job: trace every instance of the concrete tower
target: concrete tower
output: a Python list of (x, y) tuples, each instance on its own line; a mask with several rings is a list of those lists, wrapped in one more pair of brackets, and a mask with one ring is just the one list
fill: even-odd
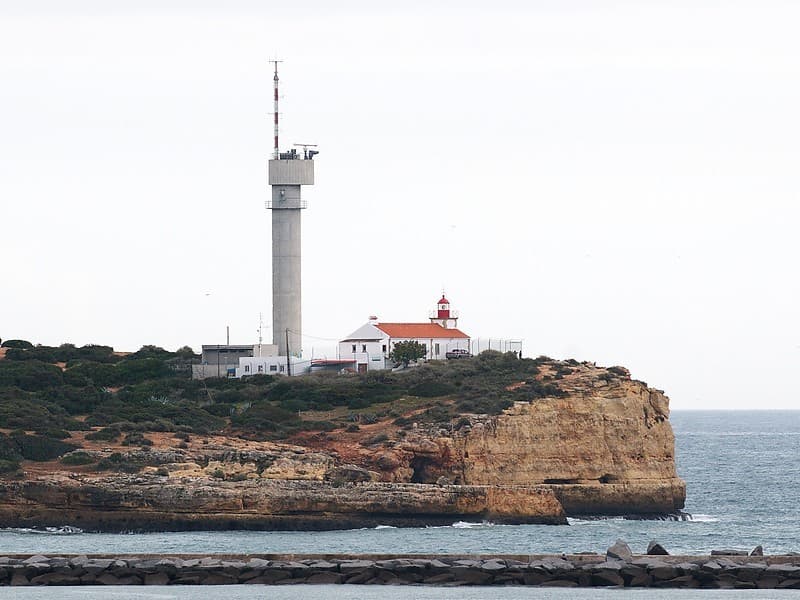
[(266, 207), (272, 211), (272, 271), (273, 343), (278, 346), (278, 356), (300, 356), (302, 348), (301, 289), (301, 210), (307, 207), (301, 196), (301, 186), (314, 184), (314, 169), (313, 156), (318, 153), (305, 145), (302, 157), (295, 148), (284, 153), (279, 151), (278, 130), (278, 82), (277, 61), (275, 61), (274, 84), (274, 154), (268, 165), (268, 182), (271, 187), (271, 199), (267, 200)]

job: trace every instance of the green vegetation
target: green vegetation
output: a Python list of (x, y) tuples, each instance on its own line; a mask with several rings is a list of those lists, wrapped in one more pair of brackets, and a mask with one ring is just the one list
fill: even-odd
[(37, 435), (29, 435), (22, 431), (16, 430), (7, 435), (0, 433), (0, 460), (17, 461), (24, 459), (36, 461), (46, 461), (54, 459), (77, 448), (75, 445), (69, 444), (58, 439)]
[(426, 350), (424, 345), (414, 340), (396, 342), (390, 354), (390, 358), (400, 365), (408, 366), (410, 362), (414, 362), (426, 356)]
[(72, 466), (77, 466), (89, 464), (96, 462), (95, 458), (83, 451), (75, 451), (65, 455), (61, 459), (62, 464)]
[[(435, 361), (397, 372), (387, 370), (348, 375), (321, 373), (292, 378), (258, 375), (243, 379), (214, 378), (201, 381), (191, 380), (191, 364), (198, 359), (188, 346), (173, 352), (151, 345), (129, 354), (116, 353), (110, 346), (63, 344), (57, 347), (35, 346), (22, 340), (6, 340), (6, 358), (0, 361), (0, 428), (23, 431), (0, 438), (0, 469), (15, 470), (19, 460), (51, 460), (75, 449), (70, 432), (93, 429), (85, 439), (142, 447), (152, 444), (144, 432), (173, 432), (185, 447), (191, 434), (227, 433), (250, 438), (283, 439), (303, 431), (322, 432), (340, 428), (355, 434), (362, 425), (388, 419), (403, 427), (415, 422), (454, 424), (464, 413), (497, 414), (514, 403), (563, 394), (553, 382), (576, 369), (577, 362), (558, 363), (547, 358), (519, 359), (516, 354), (487, 351), (475, 357), (456, 361)], [(401, 362), (416, 360), (423, 347), (397, 343), (394, 357)], [(107, 458), (98, 467), (133, 472), (142, 465), (126, 464)], [(547, 364), (552, 377), (540, 377), (540, 365)], [(65, 460), (81, 460), (78, 453)]]

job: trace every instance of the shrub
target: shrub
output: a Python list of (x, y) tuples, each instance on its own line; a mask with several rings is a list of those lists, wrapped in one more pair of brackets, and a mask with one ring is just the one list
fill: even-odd
[(112, 364), (90, 361), (82, 361), (72, 364), (70, 364), (64, 374), (65, 383), (78, 387), (94, 386), (109, 387), (117, 385), (119, 381), (116, 367)]
[(113, 427), (108, 427), (86, 434), (85, 438), (89, 440), (115, 441), (121, 434), (121, 429), (117, 426), (111, 426)]
[(451, 394), (456, 391), (454, 386), (448, 382), (437, 379), (424, 381), (409, 388), (409, 394), (419, 397), (424, 397), (426, 398), (443, 396)]
[(127, 446), (153, 446), (153, 441), (147, 438), (140, 432), (131, 432), (126, 435), (124, 440), (122, 441), (122, 445)]
[(373, 445), (388, 441), (389, 438), (388, 434), (382, 432), (377, 434), (365, 442), (368, 445)]
[(6, 340), (0, 345), (0, 347), (8, 348), (29, 349), (34, 347), (32, 343), (26, 340), (14, 339)]
[(96, 462), (96, 459), (91, 455), (82, 451), (74, 451), (61, 457), (62, 464), (67, 465), (76, 466), (90, 464)]
[(59, 367), (36, 360), (20, 362), (16, 361), (4, 360), (0, 362), (0, 387), (16, 387), (26, 391), (37, 391), (62, 385), (63, 381), (62, 371)]
[(296, 413), (286, 410), (267, 402), (263, 402), (253, 405), (241, 413), (231, 416), (231, 423), (235, 427), (252, 430), (275, 431), (289, 427), (294, 428), (300, 425), (300, 419)]
[(66, 443), (60, 440), (37, 435), (29, 435), (17, 432), (13, 432), (10, 437), (19, 449), (19, 452), (24, 459), (35, 461), (47, 461), (61, 456), (66, 453), (77, 449), (78, 447), (74, 445)]
[(56, 439), (66, 439), (72, 437), (68, 431), (62, 429), (49, 427), (45, 426), (46, 427), (35, 428), (34, 432), (43, 436)]
[(19, 461), (3, 459), (0, 459), (0, 473), (10, 473), (18, 471), (20, 469), (20, 465)]

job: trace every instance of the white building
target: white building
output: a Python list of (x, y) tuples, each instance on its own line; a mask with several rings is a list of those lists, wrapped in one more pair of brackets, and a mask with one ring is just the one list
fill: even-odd
[(235, 377), (238, 378), (249, 376), (262, 374), (267, 375), (298, 375), (310, 372), (311, 360), (305, 360), (293, 356), (289, 357), (283, 356), (273, 355), (271, 356), (263, 356), (243, 357), (239, 358), (239, 363), (235, 369)]
[(397, 342), (416, 341), (424, 346), (427, 360), (446, 359), (446, 353), (456, 349), (470, 350), (470, 336), (456, 328), (458, 317), (455, 311), (450, 311), (450, 304), (444, 294), (437, 304), (436, 310), (430, 314), (429, 323), (380, 323), (374, 318), (339, 342), (338, 353), (340, 358), (352, 358), (356, 363), (358, 372), (377, 369), (383, 369), (393, 366), (388, 356)]

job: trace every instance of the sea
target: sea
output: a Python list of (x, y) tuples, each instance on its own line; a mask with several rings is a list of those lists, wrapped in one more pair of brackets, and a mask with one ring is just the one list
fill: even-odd
[[(423, 554), (438, 553), (511, 554), (603, 552), (618, 539), (626, 540), (634, 552), (644, 552), (650, 540), (659, 541), (671, 554), (706, 554), (715, 549), (751, 550), (760, 544), (768, 555), (800, 551), (800, 411), (673, 411), (670, 418), (675, 433), (677, 472), (687, 483), (686, 512), (692, 516), (686, 520), (570, 519), (569, 525), (500, 525), (489, 522), (457, 522), (445, 527), (405, 528), (382, 527), (330, 532), (206, 532), (109, 534), (80, 532), (67, 527), (44, 531), (14, 529), (0, 530), (0, 555), (12, 553), (74, 554), (87, 553), (167, 553), (382, 553)], [(460, 588), (320, 585), (316, 586), (269, 586), (170, 587), (60, 588), (55, 596), (53, 588), (0, 588), (0, 598), (99, 598), (166, 599), (201, 598), (218, 599), (297, 599), (323, 595), (328, 600), (342, 600), (354, 598), (464, 600), (483, 598), (513, 599), (522, 598), (586, 599), (651, 598), (800, 598), (800, 590), (573, 590), (537, 588)]]

